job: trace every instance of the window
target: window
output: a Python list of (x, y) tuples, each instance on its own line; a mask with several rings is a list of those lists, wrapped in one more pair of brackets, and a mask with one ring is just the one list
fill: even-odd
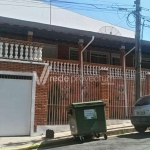
[(146, 96), (142, 97), (136, 102), (134, 106), (136, 106), (149, 105), (150, 103), (150, 96)]
[(142, 62), (141, 67), (143, 68), (150, 69), (150, 59), (142, 59)]
[[(142, 58), (141, 67), (141, 68), (150, 69), (150, 59), (148, 58)], [(134, 62), (133, 66), (135, 67), (135, 59), (134, 57)]]
[(72, 60), (78, 60), (78, 49), (76, 48), (69, 48), (69, 59)]
[(91, 61), (92, 63), (96, 63), (107, 64), (108, 62), (108, 54), (107, 53), (99, 52), (95, 52), (91, 51)]
[(58, 58), (58, 49), (57, 45), (55, 45), (45, 44), (43, 49), (42, 54), (43, 58)]
[(112, 54), (111, 57), (111, 64), (114, 65), (120, 65), (120, 54)]

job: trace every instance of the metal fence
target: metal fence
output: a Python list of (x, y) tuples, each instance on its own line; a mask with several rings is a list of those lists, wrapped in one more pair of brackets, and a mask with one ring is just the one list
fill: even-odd
[[(109, 84), (109, 114), (110, 119), (130, 119), (131, 113), (131, 109), (135, 102), (135, 71), (130, 69), (127, 69), (126, 72), (126, 79), (127, 91), (125, 91), (124, 81), (123, 76), (123, 75), (119, 70), (119, 73), (113, 68), (114, 69), (110, 69), (110, 74), (112, 75), (111, 80), (111, 82), (114, 84)], [(146, 95), (147, 94), (147, 90), (146, 75), (148, 71), (142, 71), (141, 77), (142, 91), (142, 95)], [(127, 92), (127, 105), (125, 105), (125, 92)], [(127, 110), (126, 112), (126, 108), (127, 106)]]
[[(71, 63), (59, 62), (49, 62), (51, 68), (48, 81), (48, 125), (59, 125), (68, 124), (67, 114), (66, 111), (66, 107), (70, 104), (74, 102), (81, 102), (81, 93), (82, 87), (83, 89), (84, 101), (90, 101), (99, 100), (101, 96), (101, 91), (100, 93), (101, 88), (100, 83), (101, 79), (100, 72), (101, 70), (108, 69), (108, 76), (109, 80), (107, 81), (109, 91), (108, 95), (109, 103), (109, 119), (128, 119), (131, 114), (131, 108), (135, 101), (134, 98), (134, 89), (135, 71), (130, 69), (126, 69), (127, 92), (127, 106), (125, 106), (125, 102), (124, 93), (125, 93), (123, 76), (121, 68), (103, 67), (105, 66), (84, 65), (84, 78), (83, 87), (81, 85), (81, 80), (80, 75), (79, 64), (75, 63), (69, 64)], [(142, 94), (145, 95), (147, 91), (146, 82), (146, 75), (147, 71), (142, 71)], [(126, 117), (125, 107), (127, 107), (128, 112), (128, 116)]]

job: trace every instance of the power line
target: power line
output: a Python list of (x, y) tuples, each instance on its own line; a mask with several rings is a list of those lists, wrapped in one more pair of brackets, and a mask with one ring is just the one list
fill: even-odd
[[(133, 13), (133, 9), (134, 5), (117, 4), (113, 2), (109, 2), (109, 5), (108, 2), (102, 1), (101, 2), (101, 3), (93, 4), (94, 3), (85, 3), (71, 2), (62, 0), (48, 0), (47, 2), (49, 1), (49, 4), (41, 1), (39, 0), (25, 0), (27, 1), (16, 0), (17, 4), (11, 3), (2, 3), (0, 2), (1, 5), (8, 5), (21, 6), (28, 7), (45, 8), (49, 8), (51, 14), (51, 4), (55, 4), (55, 3), (59, 4), (61, 8), (74, 9), (78, 10), (82, 10), (98, 12), (106, 13), (117, 14), (119, 19), (125, 18), (126, 16), (127, 20), (126, 21), (128, 26), (133, 28), (134, 27), (133, 22), (134, 24), (135, 20), (132, 22), (129, 18), (131, 15), (134, 16)], [(13, 2), (15, 1), (9, 0), (4, 1), (7, 2)], [(39, 5), (31, 5), (32, 3), (35, 4), (41, 4)], [(123, 14), (122, 18), (121, 16), (120, 18), (120, 14)], [(129, 6), (127, 7), (122, 7), (124, 6)], [(56, 9), (60, 9), (58, 8), (60, 7), (56, 8)], [(102, 2), (106, 2), (104, 3), (102, 3)], [(131, 5), (132, 7), (132, 8), (130, 7)], [(55, 9), (54, 7), (52, 8)], [(129, 16), (128, 14), (129, 12)]]
[[(108, 5), (108, 4), (99, 3), (95, 4), (96, 3), (81, 3), (66, 1), (56, 0), (52, 0), (50, 1), (54, 3), (60, 3), (64, 4), (62, 3), (67, 4), (67, 3), (70, 4), (74, 4), (79, 5), (77, 4), (82, 5), (92, 5), (90, 6), (95, 5), (98, 6), (96, 5), (104, 6), (108, 6)], [(15, 0), (15, 2), (19, 3), (23, 4), (21, 3), (27, 4), (31, 3), (42, 4), (48, 4), (48, 3), (50, 0), (46, 1), (47, 2), (44, 2), (40, 0), (25, 0), (27, 1), (19, 0)], [(14, 0), (5, 0), (5, 2), (14, 2)], [(125, 5), (121, 5), (117, 4), (119, 6), (123, 6)], [(111, 3), (114, 4), (116, 3)], [(113, 5), (109, 5), (110, 6), (111, 6)], [(133, 5), (128, 5), (131, 6)]]
[[(125, 12), (129, 12), (129, 9), (124, 8), (108, 6), (110, 7), (106, 6), (108, 7), (99, 7), (93, 4), (80, 3), (76, 3), (70, 2), (72, 5), (72, 3), (75, 4), (79, 4), (73, 8), (81, 10), (95, 11), (99, 10), (104, 12), (108, 12), (106, 13), (116, 11)], [(44, 8), (50, 8), (50, 6), (44, 6), (30, 5), (20, 4), (16, 4), (10, 3), (12, 4), (8, 3), (0, 3), (1, 5), (5, 5), (18, 6), (29, 7)], [(86, 4), (87, 6), (83, 8), (83, 6), (78, 5), (81, 4), (81, 5), (84, 4), (84, 5)], [(65, 2), (64, 0), (63, 2)], [(99, 5), (101, 5), (100, 3)], [(66, 8), (66, 5), (65, 6)]]
[[(131, 28), (135, 28), (135, 11), (132, 11), (128, 14), (126, 22), (129, 27)], [(132, 16), (134, 20), (132, 21), (130, 21), (129, 17)]]
[[(95, 11), (95, 7), (97, 9), (104, 10), (102, 11), (107, 10), (106, 12), (108, 13), (110, 10), (110, 12), (112, 11), (116, 11), (129, 12), (130, 9), (133, 9), (131, 8), (124, 8), (119, 6), (123, 6), (124, 5), (120, 5), (115, 3), (110, 3), (113, 5), (103, 4), (102, 3), (100, 4), (84, 3), (71, 2), (67, 1), (55, 0), (51, 0), (52, 5), (54, 1), (55, 4), (55, 2), (59, 3), (57, 2), (64, 4), (65, 2), (65, 6), (61, 5), (62, 8), (67, 8), (71, 7), (73, 8), (71, 5), (77, 5), (74, 8), (74, 9), (84, 10), (93, 11), (91, 10)], [(49, 6), (41, 6), (41, 4), (44, 5), (48, 4), (39, 0), (25, 0), (27, 1), (18, 0), (14, 1), (18, 3), (19, 4), (1, 3), (0, 4), (3, 5), (9, 5), (20, 6), (29, 7), (44, 8), (49, 8)], [(29, 5), (27, 5), (32, 3), (40, 4), (40, 6), (34, 5), (35, 6)], [(13, 0), (7, 0), (4, 2), (14, 2)], [(71, 6), (66, 6), (66, 4), (68, 5), (69, 3), (70, 5)], [(80, 5), (85, 5), (84, 8)], [(114, 5), (117, 5), (117, 7), (112, 6)], [(100, 6), (104, 6), (106, 7), (101, 7), (100, 9)], [(49, 1), (50, 3), (50, 0)], [(87, 7), (88, 6), (90, 7)], [(117, 13), (118, 15), (118, 12)]]
[(150, 9), (148, 8), (141, 7), (142, 10), (149, 11), (150, 13)]
[[(92, 5), (93, 3), (82, 3), (69, 1), (59, 0), (52, 0), (55, 2), (67, 3), (76, 4), (85, 4)], [(109, 5), (107, 3), (109, 3), (105, 1), (105, 3), (107, 4), (101, 3), (94, 3), (96, 5)], [(112, 4), (117, 4), (114, 2), (110, 2), (109, 4), (111, 3)], [(122, 4), (120, 5), (119, 3), (116, 5), (125, 6)], [(134, 6), (132, 5), (124, 5), (127, 6)], [(103, 2), (104, 2), (104, 1), (100, 1)]]
[(78, 5), (82, 6), (81, 5), (87, 6), (91, 6), (94, 7), (98, 9), (101, 9), (100, 6), (103, 6), (104, 9), (108, 9), (111, 8), (116, 9), (123, 10), (127, 11), (126, 10), (132, 9), (134, 8), (129, 8), (119, 7), (119, 5), (116, 6), (118, 7), (114, 7), (113, 5), (104, 4), (100, 4), (96, 3), (98, 4), (86, 3), (82, 3), (74, 2), (64, 1), (59, 0), (55, 1), (58, 5), (60, 3), (61, 4), (66, 4), (64, 5), (68, 4), (80, 6)]
[[(65, 3), (65, 6), (62, 5), (59, 7), (64, 8), (68, 8), (72, 7), (72, 9), (81, 10), (94, 11), (98, 11), (98, 9), (101, 11), (108, 13), (111, 12), (111, 13), (116, 10), (118, 15), (118, 11), (123, 12), (128, 12), (130, 8), (120, 8), (119, 5), (117, 7), (113, 7), (113, 5), (99, 4), (83, 3), (70, 2), (66, 1), (56, 0), (51, 0), (51, 2), (53, 5), (52, 1), (53, 2)], [(19, 0), (15, 1), (16, 3), (17, 1), (17, 4), (9, 3), (0, 3), (2, 5), (11, 5), (18, 6), (29, 7), (44, 8), (50, 8), (50, 6), (44, 6), (45, 3), (45, 5), (48, 4), (39, 0), (35, 0), (31, 1), (33, 0), (20, 1)], [(71, 6), (66, 6), (66, 3), (71, 5), (73, 4), (77, 6), (73, 7)], [(29, 5), (32, 3), (40, 4), (40, 5), (41, 6), (34, 5)], [(15, 2), (13, 1), (11, 0), (6, 0), (5, 2)], [(100, 6), (106, 6), (104, 7), (98, 7)], [(85, 5), (84, 7), (80, 5)], [(42, 7), (41, 5), (41, 3), (43, 5)], [(50, 3), (50, 0), (49, 1)]]

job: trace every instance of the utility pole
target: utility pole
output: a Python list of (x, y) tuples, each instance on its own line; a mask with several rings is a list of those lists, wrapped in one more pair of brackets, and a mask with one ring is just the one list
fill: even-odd
[(135, 2), (136, 8), (135, 14), (136, 18), (136, 27), (135, 42), (135, 101), (137, 101), (141, 96), (141, 41), (140, 37), (141, 29), (141, 13), (140, 15), (141, 9), (140, 4), (140, 0), (136, 0)]
[(51, 21), (52, 17), (51, 19), (52, 15), (52, 13), (51, 15), (52, 11), (51, 8), (52, 10), (51, 4), (51, 0), (50, 1), (50, 24), (51, 26)]

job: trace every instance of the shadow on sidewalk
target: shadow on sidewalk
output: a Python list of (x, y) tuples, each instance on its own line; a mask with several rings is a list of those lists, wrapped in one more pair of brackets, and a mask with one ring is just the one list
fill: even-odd
[(71, 138), (67, 140), (63, 140), (63, 138), (61, 141), (54, 143), (53, 144), (49, 143), (46, 144), (45, 142), (41, 143), (41, 144), (37, 150), (43, 150), (55, 148), (66, 146), (74, 145), (88, 143), (86, 142), (90, 143), (88, 142), (93, 142), (101, 140), (104, 140), (102, 139), (89, 139), (91, 140), (87, 139), (86, 139), (84, 143), (79, 142), (81, 141), (76, 141), (72, 138)]
[(123, 135), (117, 136), (118, 138), (122, 138), (135, 139), (139, 139), (150, 138), (150, 132), (147, 132), (143, 133), (139, 134), (141, 133), (135, 133)]

